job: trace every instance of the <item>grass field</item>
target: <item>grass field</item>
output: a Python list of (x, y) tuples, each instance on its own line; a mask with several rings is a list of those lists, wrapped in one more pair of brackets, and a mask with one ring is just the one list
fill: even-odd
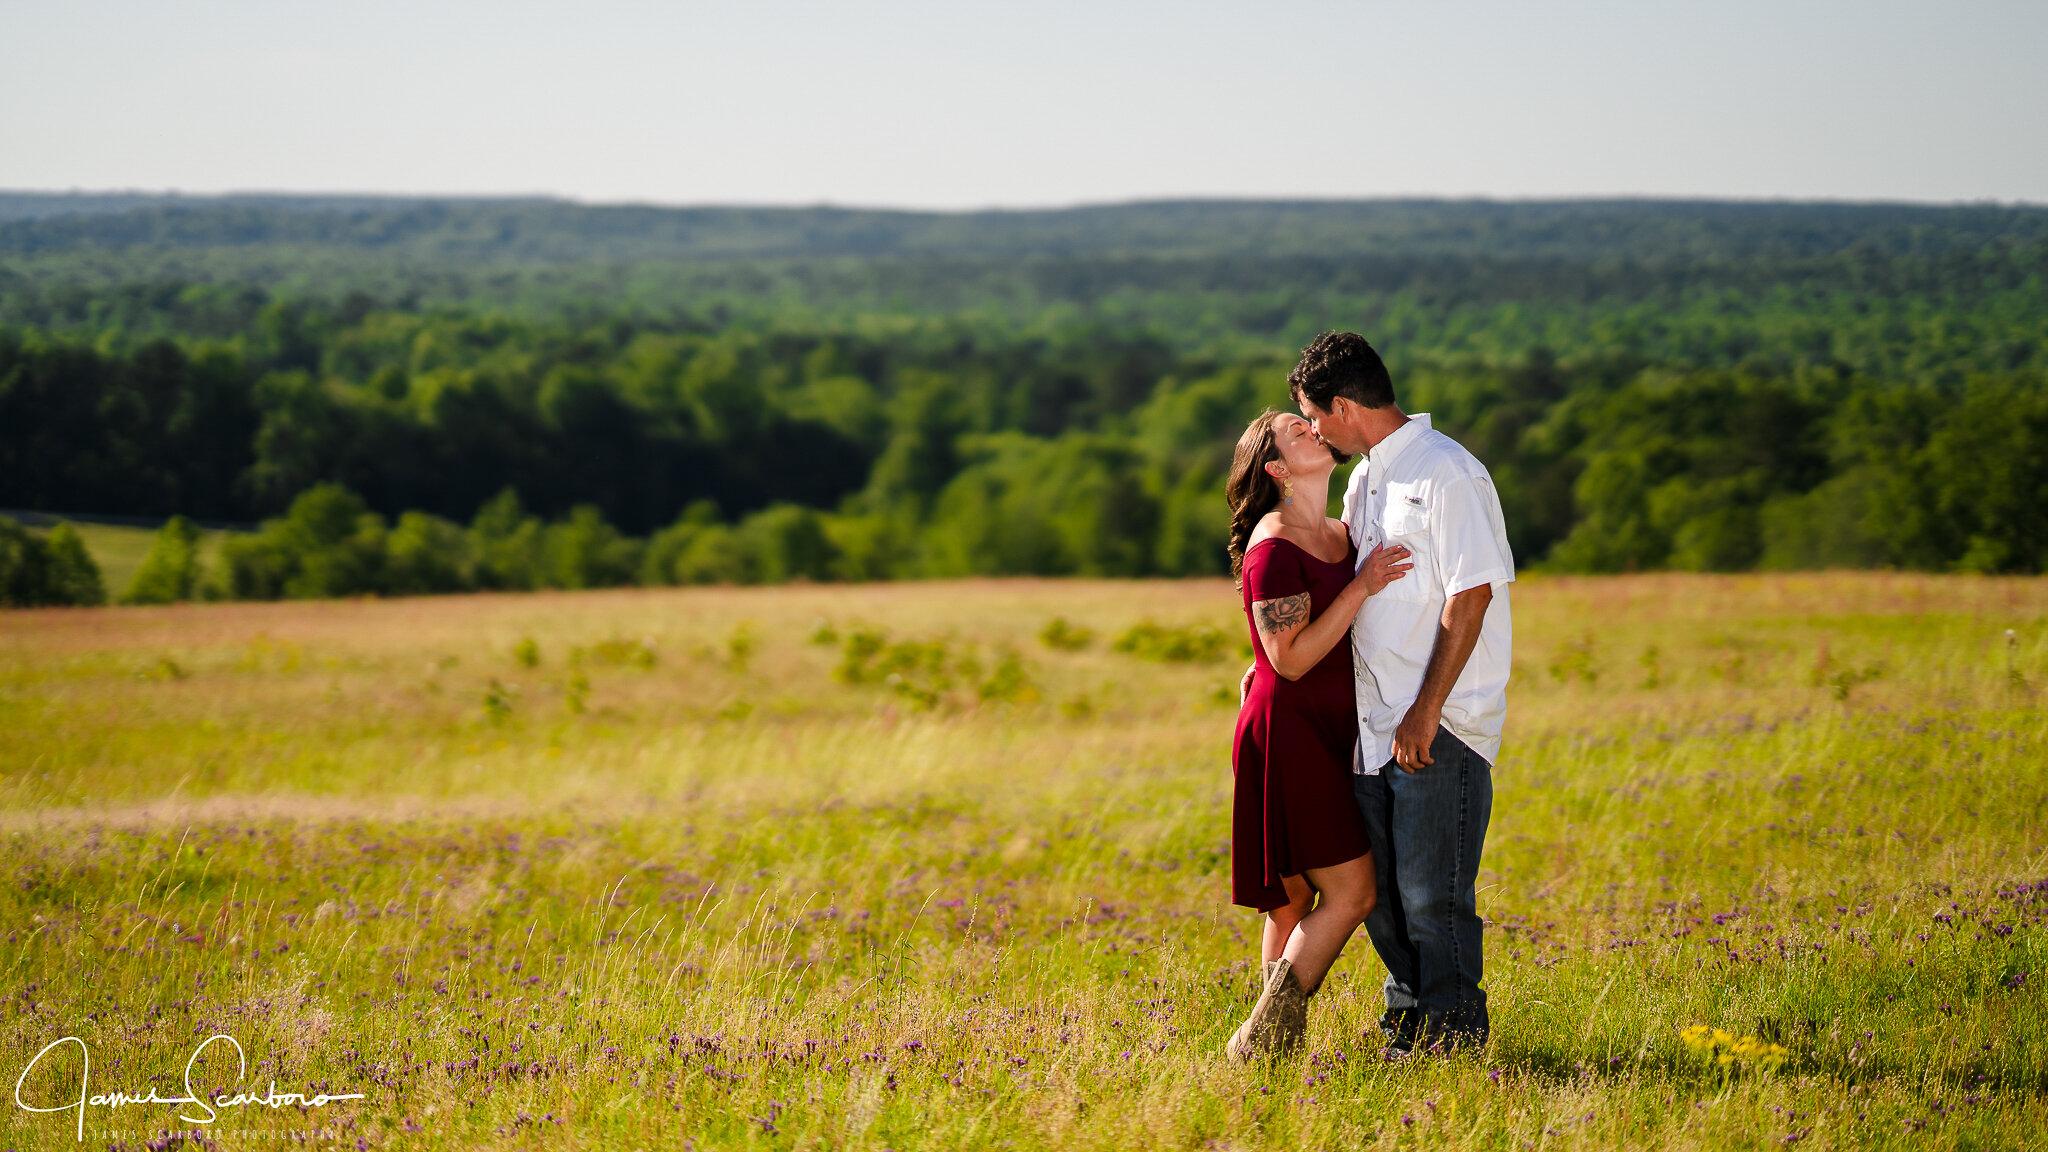
[[(1868, 575), (1526, 579), (1514, 588), (1517, 668), (1481, 885), (1495, 1034), (1485, 1051), (1387, 1060), (1372, 1031), (1382, 970), (1361, 938), (1313, 1004), (1309, 1052), (1273, 1066), (1234, 1067), (1218, 1051), (1252, 998), (1256, 917), (1226, 902), (1228, 746), (1244, 634), (1228, 584), (1013, 581), (37, 611), (0, 614), (0, 834), (5, 864), (0, 1084), (66, 1035), (90, 1050), (89, 1093), (182, 1094), (187, 1058), (209, 1035), (232, 1035), (250, 1065), (216, 1042), (193, 1071), (194, 1088), (366, 1095), (321, 1106), (222, 1107), (210, 1126), (167, 1104), (0, 1110), (0, 1147), (94, 1147), (273, 1147), (292, 1137), (351, 1147), (484, 1148), (2031, 1148), (2048, 1141), (2048, 581)], [(39, 1107), (80, 1099), (81, 1052), (52, 1048), (19, 1087)], [(1128, 653), (1111, 642), (1147, 618), (1165, 627)], [(1052, 618), (1067, 620), (1066, 648), (1040, 638)]]

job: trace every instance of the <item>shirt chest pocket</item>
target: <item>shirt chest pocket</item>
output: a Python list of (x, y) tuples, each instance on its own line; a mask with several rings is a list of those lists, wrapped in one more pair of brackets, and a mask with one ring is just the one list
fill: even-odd
[(1397, 492), (1390, 494), (1383, 516), (1385, 532), (1390, 541), (1408, 546), (1413, 551), (1419, 546), (1427, 548), (1430, 542), (1429, 522), (1427, 506), (1419, 496)]
[(1427, 507), (1416, 497), (1396, 492), (1391, 493), (1383, 515), (1383, 525), (1387, 544), (1404, 546), (1411, 553), (1406, 559), (1414, 565), (1407, 573), (1389, 583), (1381, 594), (1400, 600), (1421, 600), (1429, 597), (1429, 580), (1434, 570), (1432, 541)]

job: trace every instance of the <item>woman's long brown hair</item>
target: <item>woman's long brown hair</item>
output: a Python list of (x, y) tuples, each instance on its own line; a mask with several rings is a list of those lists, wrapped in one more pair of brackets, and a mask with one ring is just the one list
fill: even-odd
[(1280, 486), (1264, 467), (1267, 462), (1280, 459), (1273, 425), (1280, 412), (1268, 408), (1250, 423), (1238, 441), (1226, 487), (1226, 498), (1232, 510), (1228, 547), (1233, 578), (1241, 588), (1243, 558), (1249, 538), (1260, 519), (1279, 503)]

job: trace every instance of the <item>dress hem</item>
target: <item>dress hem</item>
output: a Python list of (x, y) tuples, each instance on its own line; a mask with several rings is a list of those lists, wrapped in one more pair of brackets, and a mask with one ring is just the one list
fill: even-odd
[[(1301, 875), (1310, 869), (1331, 867), (1361, 858), (1369, 858), (1371, 854), (1369, 844), (1365, 850), (1356, 855), (1326, 862), (1305, 865), (1297, 872), (1287, 875)], [(1283, 898), (1279, 904), (1264, 906), (1239, 900), (1234, 894), (1231, 903), (1235, 906), (1251, 908), (1262, 913), (1269, 912), (1286, 905), (1287, 901)]]

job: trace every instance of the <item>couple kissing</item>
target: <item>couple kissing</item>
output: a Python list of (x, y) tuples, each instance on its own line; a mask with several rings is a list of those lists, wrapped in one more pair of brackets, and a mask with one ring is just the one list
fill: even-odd
[[(1387, 971), (1380, 1027), (1392, 1052), (1403, 1055), (1422, 1045), (1484, 1045), (1489, 1032), (1475, 887), (1492, 798), (1491, 767), (1499, 752), (1510, 661), (1509, 584), (1515, 577), (1498, 498), (1486, 468), (1459, 444), (1399, 408), (1387, 367), (1362, 335), (1330, 331), (1309, 344), (1287, 380), (1301, 415), (1268, 411), (1252, 421), (1237, 444), (1226, 492), (1233, 513), (1228, 546), (1254, 644), (1233, 747), (1232, 901), (1264, 913), (1259, 997), (1225, 1047), (1235, 1059), (1291, 1054), (1307, 1037), (1308, 1004), (1361, 924)], [(1357, 454), (1338, 520), (1326, 516), (1330, 480), (1338, 464)]]

